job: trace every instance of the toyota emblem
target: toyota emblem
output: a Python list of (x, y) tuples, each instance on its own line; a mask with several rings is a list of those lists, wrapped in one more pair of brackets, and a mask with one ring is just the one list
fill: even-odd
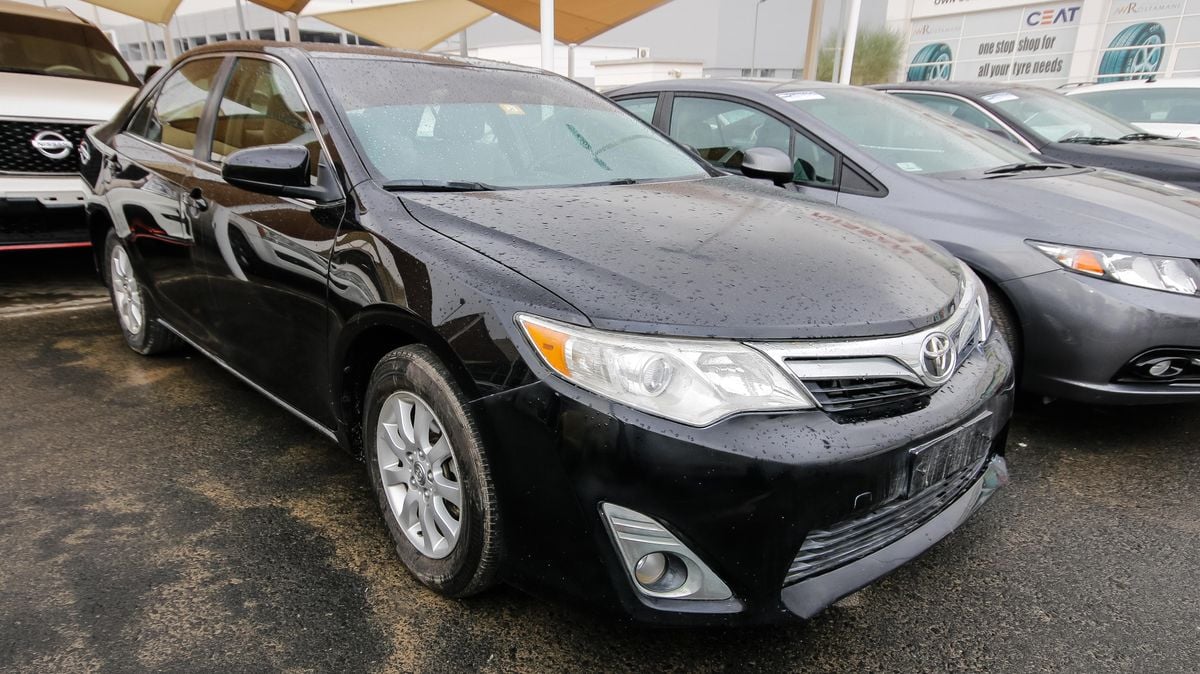
[(48, 130), (44, 130), (37, 133), (31, 141), (31, 145), (40, 153), (46, 157), (51, 159), (58, 160), (66, 158), (70, 153), (72, 148), (72, 144), (68, 139), (58, 132)]
[(957, 355), (953, 341), (945, 332), (934, 332), (927, 335), (924, 339), (921, 346), (921, 364), (924, 375), (931, 383), (939, 384), (947, 380), (955, 369)]

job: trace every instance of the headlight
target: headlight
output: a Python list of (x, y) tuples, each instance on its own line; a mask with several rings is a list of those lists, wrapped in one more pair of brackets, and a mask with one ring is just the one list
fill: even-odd
[(811, 401), (790, 379), (762, 354), (740, 343), (714, 340), (654, 337), (602, 331), (580, 327), (520, 313), (516, 320), (545, 364), (561, 376), (582, 388), (643, 411), (694, 426), (704, 426), (735, 413), (804, 409), (815, 407)]
[(1183, 294), (1194, 295), (1200, 294), (1200, 265), (1195, 261), (1182, 258), (1162, 257), (1074, 247), (1030, 241), (1031, 245), (1063, 266), (1075, 272), (1130, 285)]

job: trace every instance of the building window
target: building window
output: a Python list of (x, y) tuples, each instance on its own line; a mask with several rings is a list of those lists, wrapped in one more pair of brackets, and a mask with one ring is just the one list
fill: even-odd
[(253, 31), (256, 39), (272, 41), (277, 39), (276, 38), (275, 30), (272, 28)]
[(770, 78), (776, 76), (776, 69), (759, 69), (759, 77)]

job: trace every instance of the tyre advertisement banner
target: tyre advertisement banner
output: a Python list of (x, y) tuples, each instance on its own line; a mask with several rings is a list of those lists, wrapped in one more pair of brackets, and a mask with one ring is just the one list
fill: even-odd
[(1111, 3), (1101, 42), (1103, 48), (1096, 73), (1097, 81), (1104, 82), (1131, 79), (1144, 79), (1153, 76), (1200, 74), (1200, 0), (1150, 0), (1146, 1), (1119, 1)]
[(907, 81), (948, 80), (968, 81), (1025, 82), (1053, 85), (1067, 80), (1079, 31), (1082, 3), (1078, 1), (1071, 3), (1042, 3), (924, 19), (914, 19), (911, 25), (906, 74)]

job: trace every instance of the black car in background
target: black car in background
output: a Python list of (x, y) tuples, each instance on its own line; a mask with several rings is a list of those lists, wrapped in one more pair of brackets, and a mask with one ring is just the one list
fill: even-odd
[[(702, 79), (635, 84), (607, 94), (723, 169), (771, 179), (812, 199), (832, 202), (937, 243), (968, 263), (989, 285), (990, 304), (998, 330), (1008, 341), (1026, 390), (1044, 396), (1111, 405), (1200, 401), (1200, 201), (1192, 190), (1114, 171), (1049, 163), (987, 133), (924, 108), (870, 89), (820, 82)], [(776, 152), (780, 175), (763, 174), (762, 154)]]
[(1003, 456), (1013, 388), (1009, 351), (992, 332), (985, 289), (974, 273), (933, 244), (761, 183), (719, 174), (603, 97), (569, 80), (514, 66), (378, 49), (229, 42), (192, 51), (158, 75), (112, 123), (89, 131), (86, 175), (92, 231), (125, 339), (133, 350), (150, 355), (187, 341), (363, 460), (400, 558), (417, 579), (447, 596), (468, 596), (504, 579), (659, 623), (730, 623), (806, 617), (915, 557), (953, 530), (1007, 479)]
[(874, 87), (916, 103), (932, 108), (1024, 146), (1028, 151), (1039, 154), (1046, 160), (1113, 169), (1200, 190), (1200, 143), (1151, 134), (1085, 103), (1041, 87), (1009, 84), (947, 82), (880, 84)]

